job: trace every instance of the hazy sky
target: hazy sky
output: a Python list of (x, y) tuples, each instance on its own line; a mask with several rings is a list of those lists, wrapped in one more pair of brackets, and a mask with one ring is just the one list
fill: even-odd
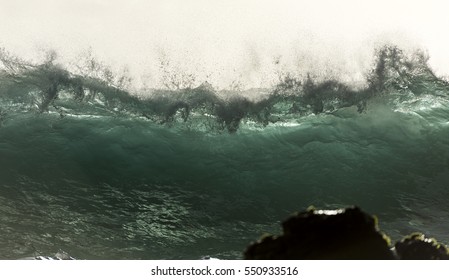
[(113, 64), (127, 64), (135, 73), (145, 74), (150, 81), (157, 81), (160, 61), (164, 57), (171, 62), (171, 67), (187, 72), (197, 72), (200, 76), (211, 75), (211, 79), (220, 80), (224, 85), (237, 78), (256, 86), (274, 71), (273, 61), (279, 59), (284, 71), (297, 71), (314, 67), (323, 71), (342, 73), (348, 80), (360, 78), (357, 73), (361, 73), (371, 62), (373, 48), (385, 42), (394, 42), (405, 48), (420, 46), (428, 50), (432, 58), (431, 63), (438, 72), (447, 75), (449, 70), (449, 1), (403, 1), (385, 0), (369, 1), (341, 0), (335, 1), (265, 0), (34, 0), (0, 0), (0, 45), (17, 54), (29, 56), (49, 48), (57, 49), (67, 60), (91, 47), (97, 56)]

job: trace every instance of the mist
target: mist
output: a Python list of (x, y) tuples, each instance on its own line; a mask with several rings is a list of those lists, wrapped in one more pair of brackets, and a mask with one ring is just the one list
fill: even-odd
[(449, 47), (449, 19), (446, 14), (449, 9), (449, 4), (444, 1), (329, 1), (292, 1), (218, 0), (214, 1), (196, 0), (189, 1), (133, 0), (124, 1), (114, 0), (72, 0), (12, 1), (0, 0), (0, 45), (16, 55), (29, 59), (36, 59), (50, 49), (57, 51), (61, 63), (68, 64), (76, 62), (80, 55), (88, 51), (100, 60), (116, 68), (127, 67), (137, 86), (163, 87), (164, 72), (193, 76), (197, 85), (207, 80), (217, 88), (228, 88), (236, 85), (240, 88), (267, 87), (276, 83), (278, 76), (284, 73), (292, 73), (299, 76), (309, 74), (336, 78), (351, 85), (361, 82), (372, 63), (375, 49), (385, 44), (394, 44), (405, 50), (422, 49), (428, 52), (431, 66), (439, 76), (447, 76), (449, 72), (449, 56), (446, 51)]

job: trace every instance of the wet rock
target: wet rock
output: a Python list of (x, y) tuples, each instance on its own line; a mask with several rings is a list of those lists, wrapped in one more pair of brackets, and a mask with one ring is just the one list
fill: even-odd
[(338, 259), (395, 259), (394, 254), (390, 247), (389, 239), (383, 233), (378, 230), (376, 218), (370, 215), (365, 213), (355, 206), (350, 208), (335, 210), (317, 210), (312, 208), (307, 211), (296, 214), (282, 223), (283, 235), (279, 236), (266, 236), (259, 241), (249, 246), (244, 254), (244, 259), (329, 259), (333, 260)]
[(397, 254), (400, 259), (407, 260), (440, 260), (444, 259), (445, 260), (449, 259), (449, 250), (445, 245), (438, 243), (435, 239), (426, 237), (423, 233), (413, 233), (395, 244), (395, 249)]
[(362, 259), (366, 260), (375, 259), (433, 260), (449, 260), (449, 250), (444, 244), (438, 243), (435, 239), (426, 237), (423, 233), (414, 233), (397, 242), (394, 247), (390, 247), (390, 239), (378, 229), (376, 218), (364, 212), (356, 206), (344, 209), (330, 210), (318, 210), (313, 208), (294, 215), (282, 223), (283, 234), (279, 236), (267, 235), (248, 247), (244, 254), (244, 259), (327, 259), (331, 260), (344, 259)]

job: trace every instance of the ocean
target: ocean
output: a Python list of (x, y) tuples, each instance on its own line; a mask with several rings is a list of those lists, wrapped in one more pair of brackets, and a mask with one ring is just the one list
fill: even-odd
[(217, 90), (207, 82), (195, 87), (183, 87), (171, 81), (177, 87), (130, 92), (123, 86), (123, 77), (113, 77), (99, 67), (77, 72), (58, 64), (52, 59), (34, 65), (16, 58), (3, 50), (0, 79), (0, 259), (15, 259), (53, 255), (63, 252), (76, 259), (200, 259), (207, 256), (223, 259), (241, 259), (244, 248), (265, 233), (280, 234), (280, 222), (296, 211), (301, 211), (312, 205), (319, 208), (334, 208), (356, 205), (379, 218), (379, 227), (394, 240), (418, 230), (444, 243), (449, 243), (449, 207), (446, 200), (449, 196), (449, 81), (435, 75), (422, 52), (406, 53), (394, 46), (385, 46), (377, 50), (372, 69), (368, 71), (363, 85), (355, 87), (339, 81), (306, 75), (299, 77), (285, 75), (271, 88)]

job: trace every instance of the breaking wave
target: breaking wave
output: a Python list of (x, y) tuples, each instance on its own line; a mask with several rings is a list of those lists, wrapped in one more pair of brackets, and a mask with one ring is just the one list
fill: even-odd
[(242, 123), (261, 128), (275, 124), (298, 122), (305, 116), (321, 114), (336, 114), (341, 108), (355, 107), (359, 113), (365, 112), (371, 100), (381, 98), (394, 107), (425, 94), (429, 94), (446, 98), (449, 92), (449, 83), (445, 80), (437, 77), (427, 64), (428, 57), (422, 50), (407, 54), (395, 46), (385, 46), (376, 51), (373, 68), (366, 74), (365, 86), (356, 89), (335, 79), (320, 79), (307, 75), (303, 80), (288, 73), (279, 78), (279, 83), (268, 89), (252, 89), (243, 91), (217, 90), (206, 81), (198, 87), (179, 88), (182, 82), (172, 81), (177, 89), (150, 89), (130, 92), (127, 88), (131, 79), (125, 75), (115, 75), (110, 69), (90, 58), (82, 67), (78, 66), (76, 71), (70, 71), (55, 63), (56, 54), (50, 53), (43, 63), (34, 64), (19, 59), (2, 50), (0, 58), (3, 65), (0, 75), (0, 88), (1, 110), (3, 118), (11, 111), (16, 111), (18, 107), (23, 112), (58, 113), (61, 117), (70, 116), (123, 116), (146, 119), (154, 123), (169, 126), (183, 126), (200, 130), (237, 132)]
[(428, 58), (423, 51), (407, 53), (394, 46), (384, 46), (376, 51), (372, 69), (368, 70), (362, 86), (305, 74), (301, 77), (290, 74), (281, 75), (277, 84), (270, 88), (241, 90), (219, 90), (207, 82), (189, 87), (187, 82), (167, 81), (171, 89), (133, 89), (127, 72), (117, 73), (90, 57), (71, 68), (58, 63), (54, 52), (38, 63), (22, 60), (4, 50), (0, 52), (0, 193), (0, 258), (27, 258), (35, 256), (52, 256), (59, 251), (77, 259), (156, 259), (161, 258), (198, 259), (206, 255), (221, 258), (240, 258), (244, 247), (265, 232), (277, 233), (279, 221), (292, 212), (314, 205), (318, 207), (337, 207), (355, 204), (379, 216), (382, 228), (392, 239), (419, 230), (446, 243), (449, 230), (447, 201), (449, 178), (449, 83), (436, 75), (427, 64)]

